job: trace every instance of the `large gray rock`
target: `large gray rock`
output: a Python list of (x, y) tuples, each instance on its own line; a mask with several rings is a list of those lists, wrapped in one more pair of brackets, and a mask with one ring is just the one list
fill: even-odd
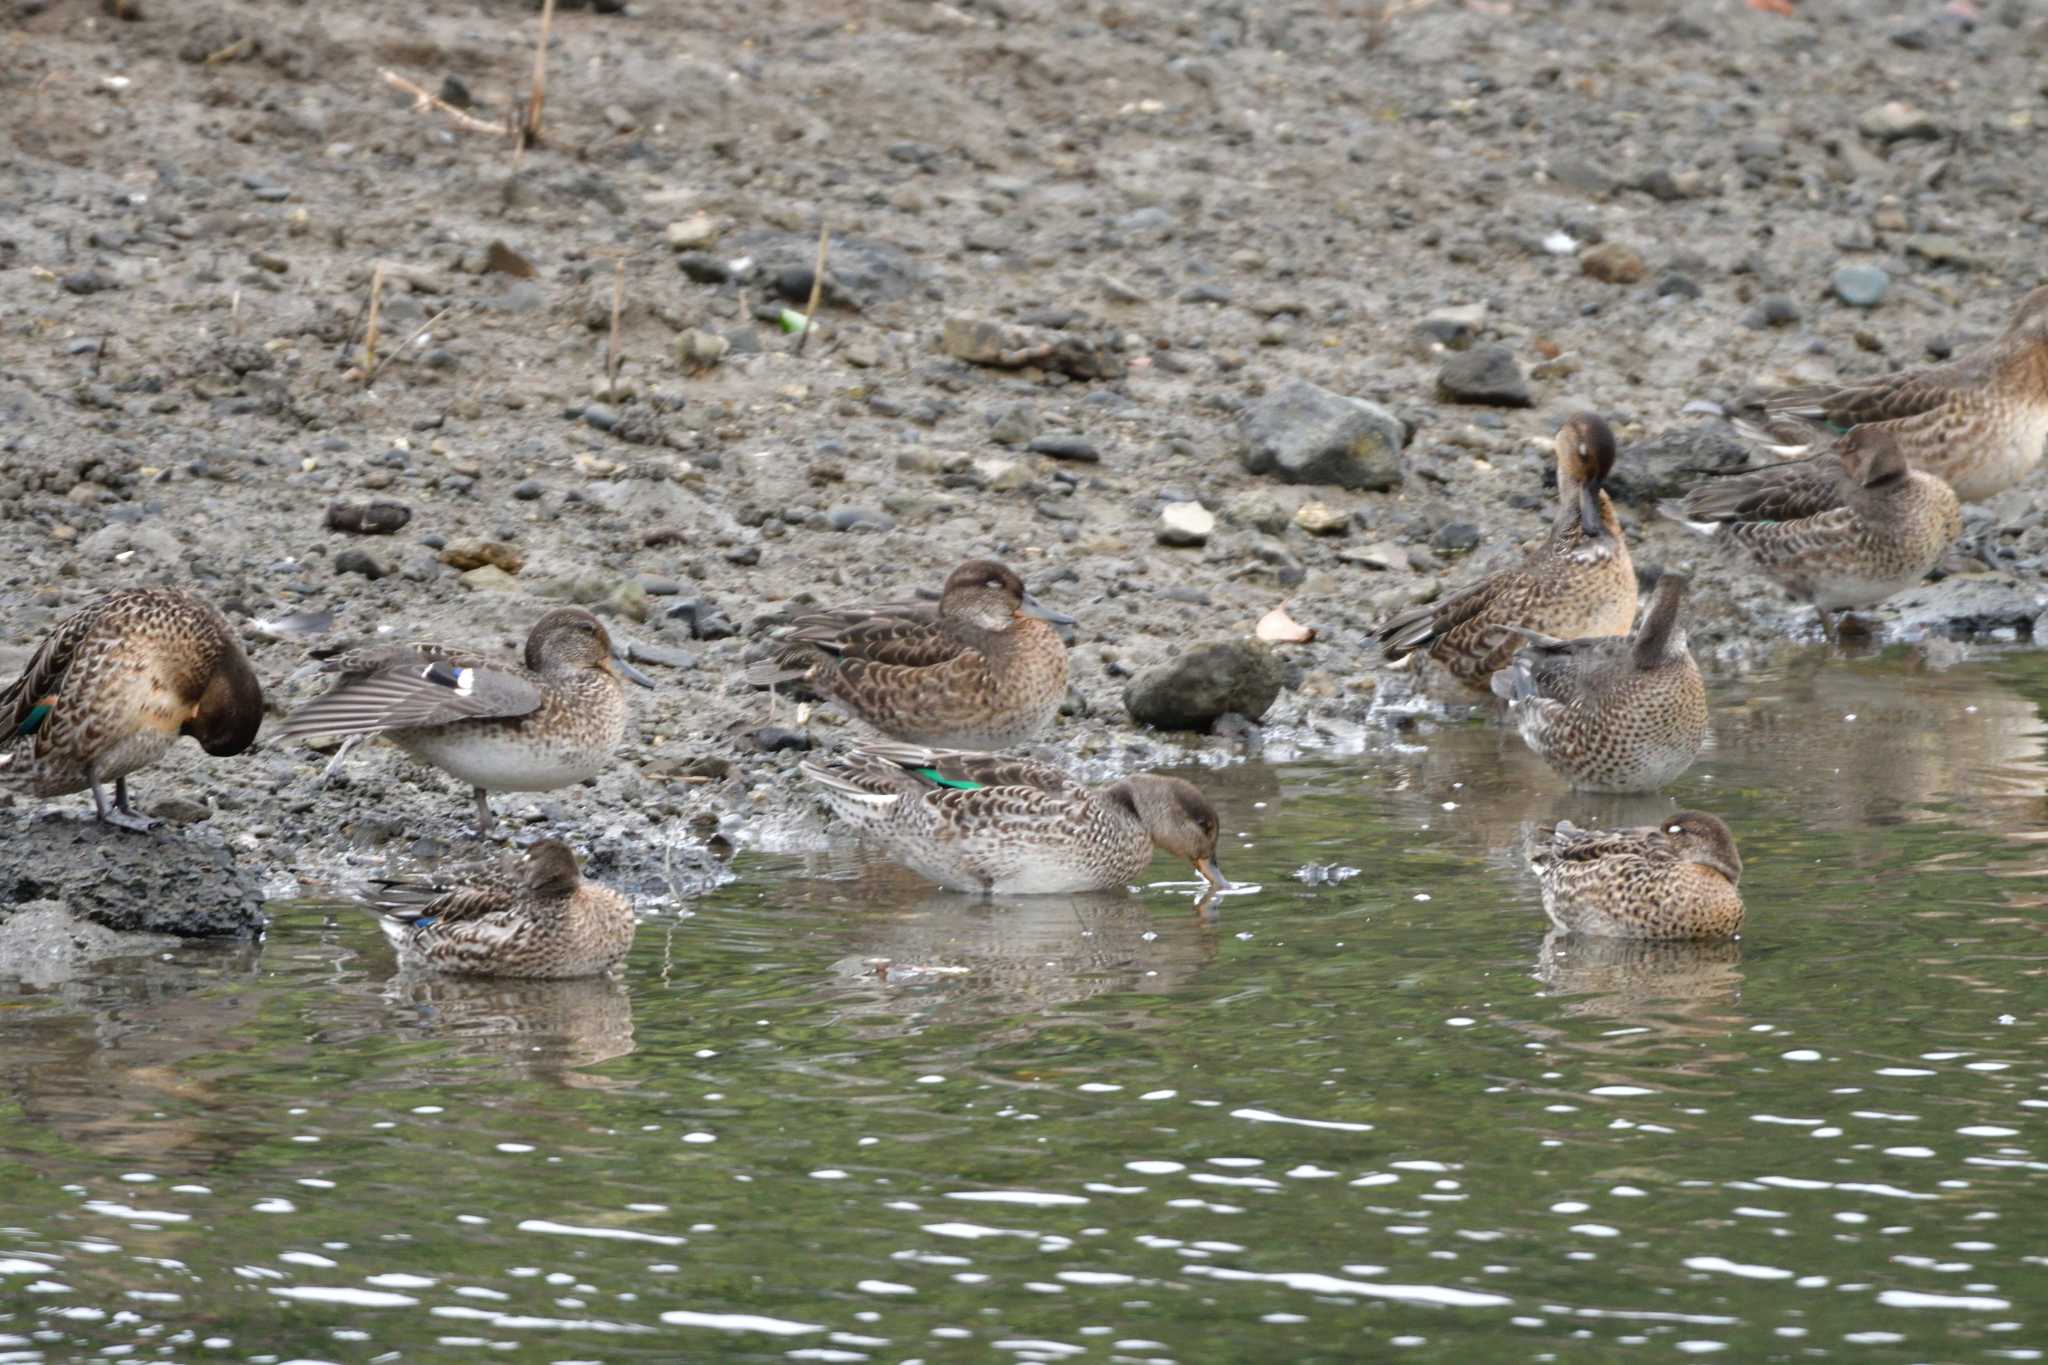
[(1376, 404), (1331, 392), (1299, 379), (1281, 387), (1246, 408), (1239, 422), (1246, 443), (1240, 457), (1245, 468), (1253, 474), (1269, 474), (1291, 483), (1334, 485), (1350, 489), (1382, 491), (1397, 487), (1401, 480), (1400, 456), (1405, 432), (1401, 420)]
[(1199, 644), (1169, 662), (1141, 672), (1127, 686), (1123, 699), (1133, 721), (1165, 730), (1207, 731), (1223, 714), (1236, 713), (1257, 721), (1269, 709), (1282, 688), (1286, 670), (1277, 656), (1263, 644), (1242, 639)]
[(238, 866), (230, 850), (173, 827), (141, 834), (63, 813), (45, 813), (21, 809), (0, 812), (0, 919), (30, 902), (55, 901), (79, 918), (115, 931), (171, 934), (180, 937), (252, 938), (261, 934), (265, 924), (259, 878)]
[[(869, 239), (834, 234), (830, 243), (823, 298), (828, 303), (859, 310), (926, 291), (931, 281), (927, 270), (899, 246)], [(809, 300), (817, 254), (817, 234), (762, 230), (741, 235), (734, 244), (756, 261), (756, 270), (788, 301), (800, 307)]]
[(1995, 638), (2026, 640), (2048, 637), (2048, 589), (2005, 573), (1975, 573), (1950, 576), (1936, 583), (1924, 584), (1896, 596), (1887, 605), (1898, 613), (1893, 637), (1909, 641), (1936, 635), (1952, 639)]
[(1752, 462), (1752, 453), (1727, 422), (1711, 420), (1689, 428), (1675, 429), (1627, 446), (1619, 452), (1607, 486), (1613, 497), (1647, 510), (1660, 500), (1679, 497), (1715, 472), (1739, 469)]
[(1446, 360), (1438, 376), (1438, 391), (1443, 398), (1457, 403), (1526, 408), (1532, 401), (1525, 376), (1513, 352), (1504, 345), (1488, 345), (1455, 355)]

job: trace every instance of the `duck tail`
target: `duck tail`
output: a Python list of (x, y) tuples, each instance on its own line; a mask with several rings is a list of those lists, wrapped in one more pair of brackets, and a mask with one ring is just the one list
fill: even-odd
[(894, 805), (901, 800), (902, 793), (878, 791), (872, 786), (864, 784), (841, 762), (824, 762), (806, 759), (799, 763), (799, 774), (823, 788), (829, 797), (876, 809), (883, 809)]

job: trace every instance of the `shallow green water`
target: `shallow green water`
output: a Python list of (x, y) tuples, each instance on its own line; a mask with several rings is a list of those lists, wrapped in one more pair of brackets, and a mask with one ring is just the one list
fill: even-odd
[[(1740, 945), (1629, 950), (1547, 946), (1534, 891), (1511, 852), (1524, 819), (1647, 820), (1674, 803), (1566, 797), (1534, 760), (1487, 725), (1410, 729), (1382, 753), (1206, 774), (1237, 840), (1225, 869), (1263, 887), (1198, 918), (1183, 887), (1100, 901), (976, 905), (840, 858), (743, 857), (738, 886), (644, 925), (625, 981), (519, 987), (399, 982), (367, 916), (288, 906), (260, 951), (191, 949), (56, 991), (0, 984), (0, 1360), (106, 1358), (376, 1360), (1174, 1360), (2035, 1359), (2048, 1344), (2048, 1179), (2041, 826), (2048, 663), (2019, 657), (1937, 672), (1903, 660), (1799, 660), (1715, 695), (1717, 745), (1672, 795), (1727, 817), (1741, 839), (1751, 929)], [(1304, 863), (1361, 869), (1337, 883), (1296, 880)]]

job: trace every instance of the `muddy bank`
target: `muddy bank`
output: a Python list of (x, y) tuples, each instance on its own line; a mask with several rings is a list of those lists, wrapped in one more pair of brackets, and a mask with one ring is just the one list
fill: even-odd
[[(1607, 413), (1622, 437), (1624, 518), (1639, 565), (1694, 573), (1692, 646), (1724, 675), (1814, 632), (1811, 614), (1653, 513), (1675, 461), (1714, 451), (1716, 421), (1758, 388), (1912, 364), (1993, 334), (2042, 269), (2046, 18), (2009, 1), (1967, 24), (1931, 6), (1798, 5), (1795, 16), (1561, 2), (1494, 15), (1446, 1), (1380, 26), (1360, 6), (993, 3), (566, 9), (555, 23), (543, 142), (523, 153), (393, 89), (389, 69), (490, 124), (517, 106), (535, 26), (526, 6), (143, 4), (123, 23), (86, 4), (15, 2), (0, 95), (17, 114), (0, 168), (0, 452), (16, 489), (0, 506), (0, 667), (18, 663), (46, 624), (110, 585), (189, 582), (223, 605), (272, 691), (314, 649), (388, 630), (511, 650), (552, 603), (592, 604), (662, 680), (617, 768), (583, 787), (500, 802), (515, 837), (560, 832), (591, 853), (594, 872), (651, 896), (722, 874), (706, 840), (807, 842), (819, 828), (793, 772), (802, 745), (840, 742), (834, 717), (777, 713), (736, 679), (748, 643), (807, 605), (932, 588), (966, 556), (1005, 558), (1047, 603), (1078, 617), (1070, 708), (1046, 749), (1098, 772), (1230, 755), (1259, 737), (1161, 738), (1127, 723), (1131, 679), (1200, 640), (1241, 638), (1280, 600), (1318, 639), (1289, 649), (1270, 742), (1348, 748), (1378, 742), (1374, 710), (1409, 689), (1367, 643), (1372, 622), (1455, 584), (1547, 520), (1546, 439), (1573, 410)], [(212, 763), (189, 748), (137, 781), (141, 801), (188, 800), (243, 867), (330, 881), (466, 841), (466, 793), (376, 747), (316, 792), (323, 755), (282, 746)], [(1880, 638), (2031, 639), (2047, 536), (2037, 480), (1974, 512), (1946, 578), (1874, 615)], [(815, 333), (800, 354), (784, 313), (806, 307), (819, 225), (836, 239)], [(317, 636), (275, 625), (309, 610), (333, 618)], [(373, 281), (379, 341), (364, 352)]]

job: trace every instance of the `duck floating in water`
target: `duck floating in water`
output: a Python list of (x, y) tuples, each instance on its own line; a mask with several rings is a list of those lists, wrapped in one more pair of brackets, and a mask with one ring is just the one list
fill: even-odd
[(626, 958), (636, 926), (630, 903), (619, 892), (582, 880), (574, 852), (558, 840), (541, 840), (527, 849), (520, 866), (508, 872), (482, 874), (453, 889), (426, 888), (402, 881), (382, 882), (370, 905), (380, 914), (379, 925), (404, 966), (457, 975), (557, 979), (597, 976), (611, 972)]
[(1529, 837), (1528, 860), (1541, 888), (1545, 912), (1556, 928), (1569, 933), (1644, 940), (1715, 938), (1735, 935), (1742, 927), (1744, 911), (1738, 887), (1742, 866), (1731, 830), (1718, 817), (1699, 811), (1682, 811), (1653, 826), (1610, 831), (1581, 830), (1566, 822), (1536, 828)]

